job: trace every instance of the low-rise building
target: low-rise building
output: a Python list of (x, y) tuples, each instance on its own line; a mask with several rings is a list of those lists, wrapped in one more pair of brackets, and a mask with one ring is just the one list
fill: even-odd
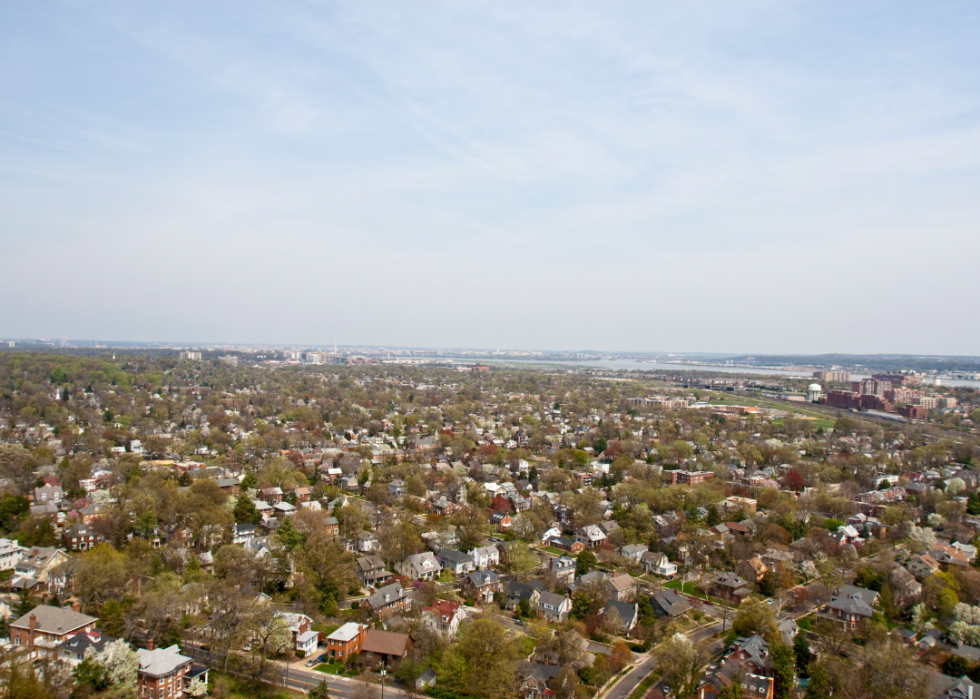
[(349, 622), (344, 624), (325, 638), (326, 654), (330, 659), (347, 662), (352, 654), (360, 652), (369, 627), (363, 624)]
[(365, 600), (361, 605), (371, 609), (378, 618), (385, 620), (397, 613), (411, 607), (411, 599), (399, 583), (395, 582), (379, 589)]
[(151, 641), (147, 648), (137, 650), (140, 665), (137, 676), (137, 696), (141, 699), (182, 699), (187, 695), (186, 690), (192, 679), (199, 678), (206, 684), (207, 680), (207, 668), (193, 666), (192, 658), (181, 654), (179, 646), (175, 644), (166, 648), (154, 649)]
[(52, 651), (70, 637), (79, 633), (95, 631), (98, 619), (81, 613), (74, 609), (54, 607), (47, 605), (39, 605), (25, 615), (10, 623), (10, 634), (11, 642), (15, 648), (25, 648), (31, 651), (38, 650)]

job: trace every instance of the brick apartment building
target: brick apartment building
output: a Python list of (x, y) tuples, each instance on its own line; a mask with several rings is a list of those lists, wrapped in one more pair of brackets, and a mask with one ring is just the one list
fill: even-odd
[(669, 471), (672, 484), (684, 484), (694, 486), (701, 484), (710, 479), (715, 477), (714, 472), (708, 471), (677, 471)]

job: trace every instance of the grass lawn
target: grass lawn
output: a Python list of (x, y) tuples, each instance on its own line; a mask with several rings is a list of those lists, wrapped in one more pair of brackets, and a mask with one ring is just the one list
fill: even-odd
[(317, 671), (336, 675), (340, 675), (344, 667), (344, 663), (340, 662), (334, 662), (317, 665), (314, 669)]
[(663, 587), (669, 589), (675, 589), (685, 594), (694, 595), (698, 594), (697, 586), (695, 582), (688, 582), (683, 584), (683, 589), (681, 589), (681, 582), (678, 578), (664, 583)]
[(541, 549), (542, 550), (552, 554), (556, 556), (568, 555), (574, 558), (569, 552), (563, 550), (552, 546), (548, 546)]
[(323, 633), (328, 636), (338, 629), (339, 627), (338, 625), (330, 624), (325, 624), (321, 625), (316, 625), (312, 629)]
[(229, 699), (297, 699), (306, 697), (306, 692), (277, 687), (264, 683), (251, 683), (230, 675), (224, 674), (212, 669), (209, 674), (210, 679), (216, 687), (221, 686), (225, 687), (227, 692), (221, 695)]

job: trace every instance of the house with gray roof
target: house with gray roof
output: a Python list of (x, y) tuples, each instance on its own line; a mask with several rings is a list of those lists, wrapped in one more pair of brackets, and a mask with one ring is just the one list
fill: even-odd
[(443, 568), (452, 572), (457, 575), (462, 575), (473, 571), (477, 567), (474, 558), (471, 554), (447, 548), (439, 550), (437, 556)]

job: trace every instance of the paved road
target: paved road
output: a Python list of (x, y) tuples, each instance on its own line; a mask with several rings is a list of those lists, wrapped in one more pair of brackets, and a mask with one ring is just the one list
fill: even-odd
[[(626, 699), (633, 691), (657, 666), (652, 656), (648, 656), (636, 665), (633, 670), (621, 679), (604, 695), (603, 699)], [(692, 641), (698, 642), (710, 637), (720, 630), (719, 622), (698, 629), (689, 635)], [(709, 646), (709, 652), (713, 656), (723, 649), (723, 641), (719, 639), (712, 642)]]
[[(319, 684), (322, 680), (326, 679), (330, 689), (331, 697), (350, 697), (356, 684), (361, 682), (350, 678), (336, 677), (295, 665), (290, 666), (288, 673), (288, 681), (284, 682), (287, 673), (284, 665), (278, 664), (275, 670), (278, 686), (287, 686), (292, 689), (308, 691)], [(384, 698), (408, 699), (409, 695), (401, 690), (392, 687), (386, 683), (384, 690)], [(372, 685), (375, 689), (375, 695), (380, 699), (381, 693), (381, 685)]]

